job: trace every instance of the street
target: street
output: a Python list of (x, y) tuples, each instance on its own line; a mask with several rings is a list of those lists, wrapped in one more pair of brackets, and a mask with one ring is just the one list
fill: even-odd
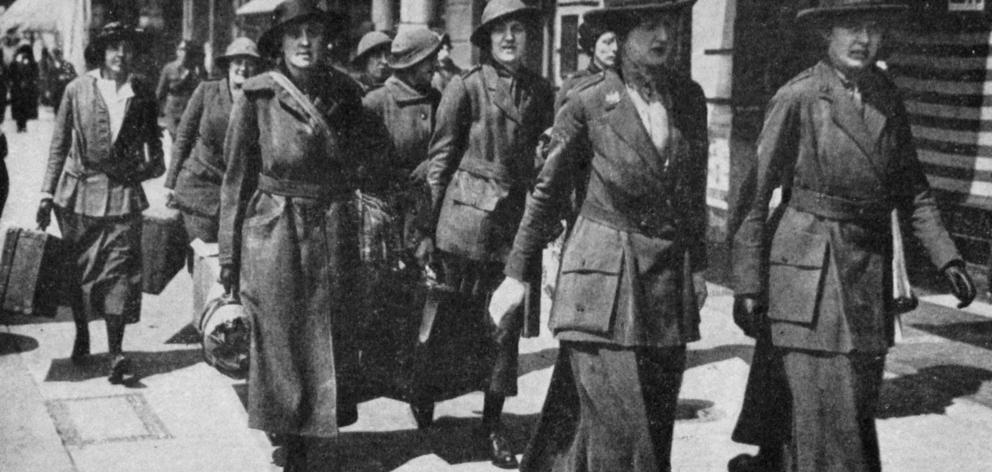
[[(0, 470), (13, 472), (168, 471), (276, 471), (283, 463), (282, 451), (262, 433), (247, 428), (245, 383), (224, 376), (202, 362), (198, 338), (191, 327), (192, 285), (189, 275), (182, 270), (160, 296), (144, 295), (141, 323), (128, 327), (123, 350), (135, 360), (141, 379), (130, 386), (110, 385), (106, 379), (106, 337), (102, 321), (91, 321), (94, 362), (79, 368), (68, 361), (75, 332), (67, 309), (54, 319), (5, 316), (0, 336)], [(883, 467), (890, 472), (992, 471), (992, 352), (992, 306), (980, 301), (965, 310), (956, 310), (951, 296), (925, 295), (919, 309), (903, 317), (903, 341), (889, 353), (878, 421)], [(753, 344), (731, 321), (731, 291), (711, 282), (702, 324), (703, 340), (690, 345), (687, 369), (680, 397), (673, 456), (673, 471), (725, 472), (728, 459), (756, 449), (731, 442), (730, 435), (740, 408)], [(493, 471), (475, 431), (481, 415), (482, 393), (472, 393), (437, 405), (434, 428), (419, 431), (406, 404), (384, 397), (360, 404), (358, 421), (327, 447), (327, 471)], [(42, 107), (39, 120), (28, 123), (28, 133), (18, 134), (9, 118), (2, 125), (11, 149), (6, 161), (11, 177), (11, 192), (0, 223), (32, 227), (52, 129), (51, 109)], [(519, 377), (520, 396), (508, 399), (504, 416), (516, 452), (522, 452), (542, 405), (557, 351), (554, 339), (545, 331), (539, 338), (523, 340)], [(163, 204), (161, 179), (144, 184), (153, 206)]]

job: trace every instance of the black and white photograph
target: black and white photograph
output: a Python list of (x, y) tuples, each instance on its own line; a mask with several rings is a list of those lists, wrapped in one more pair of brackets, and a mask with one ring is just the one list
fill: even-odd
[(0, 0), (0, 472), (880, 472), (992, 472), (992, 64), (992, 0)]

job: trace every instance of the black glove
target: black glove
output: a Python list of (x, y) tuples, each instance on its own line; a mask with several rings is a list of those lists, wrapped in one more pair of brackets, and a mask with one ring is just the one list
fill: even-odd
[(959, 301), (958, 308), (963, 308), (969, 305), (973, 301), (976, 296), (976, 291), (974, 282), (968, 273), (963, 262), (959, 260), (950, 262), (942, 271), (950, 283), (952, 292)]
[(734, 322), (741, 328), (745, 335), (755, 338), (757, 338), (762, 324), (766, 309), (756, 296), (746, 295), (735, 296), (733, 308), (733, 314)]
[(219, 281), (224, 288), (226, 294), (233, 296), (237, 296), (237, 292), (239, 291), (239, 274), (236, 268), (232, 265), (222, 265), (219, 276)]
[(51, 214), (53, 206), (53, 200), (50, 198), (43, 198), (39, 204), (36, 216), (36, 224), (41, 230), (45, 230), (49, 225), (51, 221)]

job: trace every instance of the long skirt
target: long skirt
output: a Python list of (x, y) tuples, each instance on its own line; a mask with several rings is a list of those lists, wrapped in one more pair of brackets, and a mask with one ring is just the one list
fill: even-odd
[(770, 328), (766, 325), (757, 339), (745, 391), (741, 412), (732, 435), (734, 441), (772, 449), (780, 447), (788, 438), (791, 418), (789, 409), (784, 407), (790, 400), (789, 388), (782, 363), (782, 357), (771, 343)]
[(487, 306), (492, 293), (503, 277), (503, 263), (476, 261), (446, 253), (441, 253), (441, 279), (450, 292), (433, 292), (428, 295), (428, 305), (435, 304), (435, 314), (428, 340), (415, 348), (410, 395), (415, 402), (437, 401), (479, 389), (501, 396), (517, 395), (518, 344), (521, 326), (515, 316), (507, 317), (507, 323), (498, 330), (488, 314)]
[(348, 389), (357, 363), (357, 350), (351, 346), (351, 338), (355, 336), (357, 294), (354, 268), (359, 266), (357, 236), (351, 206), (343, 199), (330, 202), (258, 193), (252, 200), (242, 227), (241, 274), (241, 300), (251, 323), (248, 409), (249, 427), (273, 433), (319, 437), (337, 436), (339, 419), (354, 417), (356, 405)]
[(791, 426), (788, 439), (783, 448), (784, 470), (790, 472), (877, 472), (881, 470), (875, 418), (875, 413), (883, 377), (885, 356), (881, 354), (846, 354), (776, 349), (781, 359), (791, 398)]
[(671, 470), (670, 459), (678, 395), (685, 366), (685, 347), (659, 348), (627, 348), (600, 344), (563, 342), (538, 426), (524, 454), (520, 470), (526, 472), (612, 472), (617, 471), (654, 472)]
[(124, 323), (131, 324), (140, 321), (142, 277), (141, 254), (141, 237), (142, 219), (140, 214), (106, 218), (87, 217), (56, 206), (55, 212), (62, 236), (70, 254), (72, 279), (78, 282), (78, 288), (75, 283), (69, 296), (71, 305), (77, 317), (110, 316), (122, 316)]

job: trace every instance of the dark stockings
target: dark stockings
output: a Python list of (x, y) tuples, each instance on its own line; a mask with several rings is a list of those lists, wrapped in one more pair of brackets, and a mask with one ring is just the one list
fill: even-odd
[(483, 427), (486, 433), (495, 431), (500, 427), (501, 421), (501, 416), (505, 401), (505, 396), (496, 393), (486, 392), (484, 399), (483, 415), (482, 419)]

